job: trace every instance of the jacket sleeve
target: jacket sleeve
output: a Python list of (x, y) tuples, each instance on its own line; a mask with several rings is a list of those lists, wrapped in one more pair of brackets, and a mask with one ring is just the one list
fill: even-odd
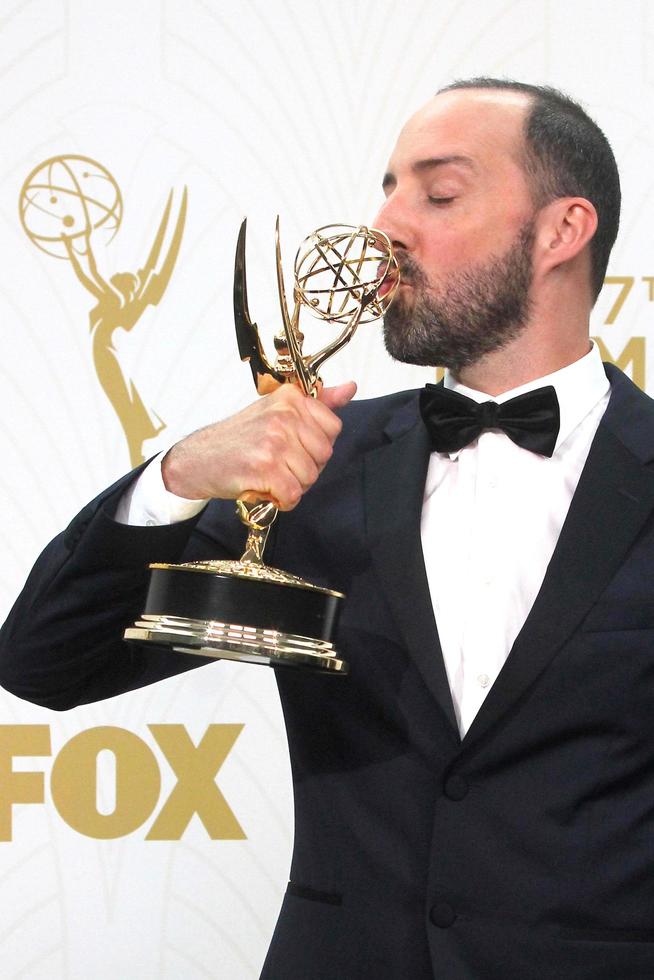
[[(40, 555), (0, 634), (0, 684), (18, 697), (59, 711), (131, 690), (202, 664), (202, 658), (127, 644), (122, 638), (124, 629), (142, 614), (148, 582), (150, 561), (177, 562), (186, 558), (199, 517), (166, 527), (137, 527), (116, 523), (112, 518), (118, 499), (137, 475), (138, 470), (109, 487), (77, 515), (66, 530), (56, 537)], [(217, 554), (202, 555), (195, 543), (191, 557), (221, 557)]]

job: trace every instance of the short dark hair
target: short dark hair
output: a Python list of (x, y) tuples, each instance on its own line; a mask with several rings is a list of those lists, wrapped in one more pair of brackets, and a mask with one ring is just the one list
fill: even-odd
[(598, 215), (598, 227), (590, 243), (591, 271), (591, 286), (594, 300), (601, 290), (610, 254), (618, 232), (621, 196), (618, 168), (610, 145), (604, 133), (579, 104), (567, 95), (549, 86), (538, 86), (507, 79), (480, 77), (452, 82), (437, 93), (460, 89), (503, 89), (523, 93), (531, 100), (525, 123), (526, 156), (524, 164), (536, 206), (541, 207), (558, 197), (577, 196), (584, 197), (594, 205)]

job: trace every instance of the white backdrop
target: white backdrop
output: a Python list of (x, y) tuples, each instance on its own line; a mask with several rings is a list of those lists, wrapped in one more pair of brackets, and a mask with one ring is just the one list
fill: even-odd
[[(189, 187), (189, 212), (177, 265), (163, 299), (115, 342), (124, 372), (132, 377), (144, 402), (168, 424), (151, 450), (252, 400), (250, 371), (237, 360), (231, 313), (233, 252), (240, 219), (247, 213), (250, 310), (270, 338), (279, 323), (274, 290), (273, 226), (279, 211), (287, 258), (310, 229), (325, 223), (370, 221), (379, 203), (381, 174), (402, 121), (440, 86), (457, 77), (490, 73), (559, 86), (581, 99), (609, 136), (621, 167), (624, 193), (623, 226), (609, 270), (611, 277), (594, 312), (593, 331), (642, 386), (654, 385), (648, 333), (652, 316), (650, 227), (654, 213), (652, 155), (654, 4), (648, 0), (413, 0), (243, 0), (0, 0), (0, 297), (3, 337), (0, 377), (1, 515), (0, 617), (6, 614), (39, 550), (86, 501), (130, 466), (124, 434), (94, 372), (88, 324), (91, 301), (67, 263), (36, 250), (20, 226), (17, 201), (25, 177), (40, 162), (59, 153), (89, 156), (109, 169), (123, 192), (123, 224), (112, 243), (95, 251), (104, 276), (142, 266), (171, 188)], [(0, 784), (0, 822), (12, 813), (11, 839), (0, 842), (0, 958), (3, 976), (27, 980), (164, 978), (250, 980), (258, 976), (286, 881), (292, 837), (292, 803), (285, 737), (271, 671), (217, 663), (144, 691), (58, 715), (0, 694), (0, 741), (10, 755), (24, 735), (50, 735), (52, 755), (15, 758), (13, 768), (44, 773), (44, 803), (12, 805), (8, 780)], [(112, 841), (89, 837), (66, 824), (51, 796), (52, 760), (69, 740), (100, 725), (124, 729), (150, 747), (162, 775), (161, 802), (142, 826)], [(144, 839), (176, 778), (148, 728), (152, 724), (182, 724), (197, 744), (210, 724), (244, 726), (216, 779), (246, 838), (212, 841), (196, 816), (178, 841)], [(372, 325), (325, 372), (328, 382), (355, 377), (363, 397), (424, 383), (430, 372), (391, 364)], [(112, 755), (99, 754), (98, 811), (113, 811)]]

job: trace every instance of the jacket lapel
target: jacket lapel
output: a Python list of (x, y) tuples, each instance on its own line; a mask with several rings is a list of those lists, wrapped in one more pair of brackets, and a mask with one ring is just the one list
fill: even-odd
[(465, 753), (499, 723), (558, 653), (611, 580), (643, 524), (654, 508), (654, 473), (643, 465), (652, 457), (653, 404), (623, 376), (607, 369), (612, 382), (611, 400), (596, 436), (539, 594), (503, 668), (461, 744)]
[(386, 431), (388, 442), (367, 454), (364, 460), (364, 470), (367, 538), (375, 569), (391, 609), (409, 650), (431, 692), (445, 715), (457, 744), (459, 736), (429, 591), (420, 538), (421, 511), (430, 451), (427, 433), (421, 421), (415, 417), (417, 402), (412, 402), (409, 411)]

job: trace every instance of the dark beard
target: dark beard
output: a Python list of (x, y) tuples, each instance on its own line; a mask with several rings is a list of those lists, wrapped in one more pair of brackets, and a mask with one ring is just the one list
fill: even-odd
[(486, 355), (504, 348), (521, 333), (530, 315), (529, 291), (532, 277), (531, 256), (534, 239), (534, 223), (531, 219), (524, 224), (513, 243), (503, 255), (475, 268), (469, 269), (450, 278), (441, 298), (434, 295), (422, 270), (407, 256), (398, 256), (401, 274), (411, 285), (409, 301), (400, 293), (384, 316), (384, 341), (388, 353), (397, 360), (418, 365), (447, 367), (456, 374)]

